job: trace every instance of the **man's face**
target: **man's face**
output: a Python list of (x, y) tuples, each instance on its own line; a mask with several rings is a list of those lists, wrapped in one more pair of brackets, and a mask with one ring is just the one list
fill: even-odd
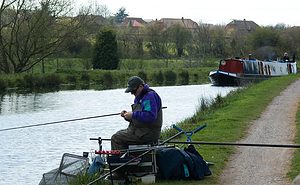
[(140, 94), (143, 88), (142, 84), (141, 86), (140, 84), (137, 88), (132, 91), (131, 90), (131, 94), (135, 96), (136, 97)]

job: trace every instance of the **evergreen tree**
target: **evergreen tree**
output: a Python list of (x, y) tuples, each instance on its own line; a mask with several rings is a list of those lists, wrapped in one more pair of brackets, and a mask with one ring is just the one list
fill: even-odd
[(116, 34), (114, 30), (109, 28), (104, 28), (100, 30), (100, 31), (97, 35), (96, 42), (94, 48), (94, 53), (92, 61), (94, 70), (95, 69), (101, 69), (110, 70), (117, 69), (119, 63), (119, 59), (117, 45)]
[(128, 12), (127, 14), (126, 11), (126, 10), (123, 6), (122, 9), (121, 7), (115, 15), (115, 20), (117, 24), (121, 24), (127, 16), (129, 16)]

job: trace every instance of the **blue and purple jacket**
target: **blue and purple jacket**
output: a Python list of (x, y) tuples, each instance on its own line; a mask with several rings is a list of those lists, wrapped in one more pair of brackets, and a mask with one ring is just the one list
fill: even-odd
[(159, 116), (159, 112), (160, 112), (162, 108), (162, 104), (160, 96), (153, 90), (149, 88), (150, 87), (146, 84), (145, 83), (143, 90), (139, 96), (137, 96), (134, 100), (134, 105), (141, 105), (140, 110), (133, 110), (133, 113), (132, 118), (136, 120), (141, 123), (146, 124), (150, 124), (154, 122), (158, 119), (160, 119)]

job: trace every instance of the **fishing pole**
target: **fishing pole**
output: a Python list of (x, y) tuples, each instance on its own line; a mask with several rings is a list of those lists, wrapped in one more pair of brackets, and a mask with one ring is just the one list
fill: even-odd
[[(97, 116), (85, 117), (73, 119), (65, 120), (50, 122), (39, 124), (35, 124), (23, 126), (14, 127), (2, 129), (0, 129), (0, 132), (5, 131), (21, 129), (26, 128), (42, 126), (56, 124), (68, 122), (79, 121), (89, 119), (99, 118), (103, 117), (107, 117), (112, 116), (119, 115), (122, 113), (114, 113), (110, 114), (106, 114)], [(166, 107), (162, 107), (162, 109), (168, 108)]]
[[(204, 145), (211, 145), (236, 146), (240, 146), (257, 147), (267, 147), (284, 148), (300, 148), (300, 145), (298, 144), (281, 144), (255, 143), (241, 143), (223, 142), (216, 142), (198, 141), (169, 141), (165, 143), (174, 144), (187, 144)], [(90, 138), (90, 140), (97, 140), (101, 139), (103, 141), (109, 141), (112, 139), (102, 138)]]
[(256, 143), (241, 143), (223, 142), (214, 142), (196, 141), (187, 141), (189, 142), (181, 141), (169, 141), (166, 143), (175, 144), (187, 144), (204, 145), (219, 145), (236, 146), (241, 146), (258, 147), (267, 147), (284, 148), (300, 148), (300, 145), (298, 144), (274, 144)]

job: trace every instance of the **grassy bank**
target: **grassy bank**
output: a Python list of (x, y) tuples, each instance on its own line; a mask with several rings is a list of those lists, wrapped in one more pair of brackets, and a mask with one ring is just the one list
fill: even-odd
[[(186, 130), (192, 130), (198, 126), (206, 123), (207, 127), (203, 130), (193, 136), (193, 140), (202, 141), (229, 142), (237, 141), (244, 137), (247, 129), (251, 121), (258, 118), (273, 98), (279, 95), (284, 88), (300, 77), (299, 75), (292, 75), (285, 77), (275, 78), (237, 91), (232, 93), (225, 98), (218, 98), (213, 106), (197, 112), (194, 116), (178, 124)], [(200, 184), (218, 184), (218, 179), (226, 162), (231, 154), (233, 153), (234, 149), (233, 147), (223, 146), (204, 146), (197, 146), (198, 150), (204, 157), (208, 161), (215, 163), (211, 168), (213, 175), (202, 180)], [(164, 133), (165, 138), (166, 137), (175, 133), (173, 130), (169, 130)], [(161, 182), (161, 184), (181, 184), (182, 182), (174, 181), (176, 182)], [(184, 183), (193, 185), (199, 184), (199, 181), (189, 181)], [(299, 159), (294, 159), (298, 161), (297, 167), (300, 168)], [(295, 167), (293, 170), (297, 170)], [(294, 171), (293, 173), (299, 173)]]
[[(290, 179), (294, 179), (296, 176), (300, 174), (300, 149), (296, 149), (294, 155), (294, 156), (292, 160), (292, 167), (288, 175)], [(296, 117), (296, 130), (297, 128), (296, 134), (295, 143), (300, 144), (300, 105), (299, 103), (298, 110)]]

